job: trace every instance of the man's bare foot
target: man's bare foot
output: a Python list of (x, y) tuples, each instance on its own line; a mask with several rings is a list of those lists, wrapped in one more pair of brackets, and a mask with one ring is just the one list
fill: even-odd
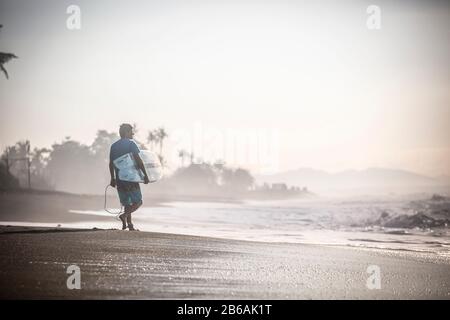
[(122, 222), (122, 230), (125, 230), (127, 228), (126, 221), (125, 213), (124, 213), (120, 215), (119, 214), (119, 218)]
[(135, 229), (133, 225), (129, 225), (128, 227), (129, 231), (140, 231), (137, 229)]

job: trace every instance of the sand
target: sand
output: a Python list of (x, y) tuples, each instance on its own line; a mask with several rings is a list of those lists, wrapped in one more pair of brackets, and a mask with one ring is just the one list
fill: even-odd
[[(439, 260), (432, 260), (408, 253), (315, 245), (251, 242), (158, 233), (109, 230), (94, 230), (1, 226), (0, 231), (0, 298), (5, 299), (450, 299), (450, 265)], [(81, 290), (68, 290), (66, 283), (69, 276), (66, 272), (69, 265), (78, 265), (81, 271)], [(381, 275), (381, 289), (369, 289), (366, 284), (370, 274), (366, 272), (369, 265), (379, 266)]]

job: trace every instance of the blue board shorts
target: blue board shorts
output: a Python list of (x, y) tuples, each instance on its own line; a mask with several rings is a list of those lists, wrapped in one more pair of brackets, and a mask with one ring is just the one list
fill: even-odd
[(137, 183), (128, 183), (120, 181), (121, 182), (118, 181), (117, 189), (120, 202), (123, 206), (130, 206), (134, 204), (141, 203), (142, 201), (142, 196), (139, 184)]

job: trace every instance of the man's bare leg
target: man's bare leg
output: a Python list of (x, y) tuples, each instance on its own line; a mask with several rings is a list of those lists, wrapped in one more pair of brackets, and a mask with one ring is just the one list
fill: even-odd
[(119, 219), (121, 220), (122, 224), (122, 230), (125, 230), (127, 227), (127, 216), (130, 215), (131, 209), (132, 211), (132, 207), (131, 205), (127, 205), (125, 206), (124, 207), (124, 213), (123, 213), (119, 215)]
[(125, 215), (129, 231), (135, 231), (134, 227), (132, 223), (132, 218), (131, 214), (137, 210), (142, 204), (142, 201), (139, 202), (134, 204), (130, 206), (129, 205), (129, 210), (128, 212), (126, 211), (127, 214)]

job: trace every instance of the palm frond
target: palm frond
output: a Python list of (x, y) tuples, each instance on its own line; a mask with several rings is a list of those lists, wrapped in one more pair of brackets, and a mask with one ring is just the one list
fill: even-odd
[(10, 61), (11, 59), (18, 58), (15, 54), (10, 53), (6, 53), (0, 52), (0, 64), (4, 64)]
[(5, 75), (8, 80), (9, 78), (9, 76), (7, 71), (4, 66), (4, 64), (8, 62), (12, 59), (15, 58), (19, 58), (15, 55), (10, 53), (6, 53), (0, 52), (0, 69)]

